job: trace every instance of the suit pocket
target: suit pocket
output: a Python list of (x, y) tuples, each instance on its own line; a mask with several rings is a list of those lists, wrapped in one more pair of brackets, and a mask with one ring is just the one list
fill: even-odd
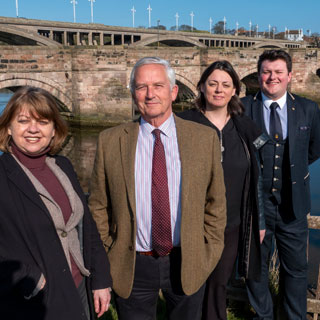
[(110, 250), (114, 244), (116, 238), (117, 230), (117, 225), (115, 224), (113, 224), (110, 229), (109, 232), (109, 236), (105, 242), (104, 243), (104, 247)]

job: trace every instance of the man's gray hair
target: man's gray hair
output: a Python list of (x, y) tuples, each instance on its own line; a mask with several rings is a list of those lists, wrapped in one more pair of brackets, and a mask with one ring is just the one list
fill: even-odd
[(175, 78), (175, 73), (170, 64), (168, 61), (157, 57), (144, 57), (136, 62), (131, 72), (130, 79), (130, 83), (129, 85), (131, 93), (134, 94), (135, 86), (135, 74), (138, 67), (149, 64), (159, 64), (164, 66), (169, 80), (170, 82), (170, 87), (171, 91), (172, 89), (176, 83)]

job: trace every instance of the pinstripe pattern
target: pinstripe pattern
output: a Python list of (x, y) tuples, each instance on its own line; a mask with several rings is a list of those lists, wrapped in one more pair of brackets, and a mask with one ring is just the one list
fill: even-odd
[[(154, 139), (152, 132), (155, 128), (141, 118), (135, 158), (135, 186), (137, 233), (136, 238), (136, 251), (148, 251), (152, 250), (151, 231), (152, 207), (151, 198), (152, 162)], [(173, 114), (158, 128), (162, 131), (161, 138), (165, 150), (168, 181), (171, 216), (171, 225), (173, 245), (177, 247), (180, 243), (181, 208), (180, 206), (181, 198), (180, 194), (181, 186), (181, 166), (178, 147), (175, 124)]]

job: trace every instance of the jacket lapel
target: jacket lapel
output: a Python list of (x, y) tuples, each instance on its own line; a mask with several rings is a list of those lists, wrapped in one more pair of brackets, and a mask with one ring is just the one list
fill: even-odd
[(182, 224), (185, 219), (183, 213), (188, 212), (188, 205), (189, 193), (192, 189), (191, 182), (194, 181), (194, 176), (191, 180), (192, 174), (186, 168), (192, 168), (191, 158), (190, 156), (195, 151), (188, 147), (194, 145), (190, 142), (193, 138), (189, 131), (185, 127), (182, 119), (174, 115), (175, 120), (177, 136), (178, 145), (181, 164), (181, 215), (182, 213), (181, 219)]
[(17, 188), (22, 192), (34, 203), (42, 210), (46, 213), (47, 217), (51, 219), (51, 217), (47, 209), (44, 204), (35, 188), (30, 180), (16, 161), (11, 154), (7, 153), (2, 156), (2, 159), (5, 167), (8, 172), (8, 177)]
[(134, 218), (136, 214), (135, 193), (135, 180), (134, 176), (135, 170), (135, 158), (136, 148), (139, 130), (139, 121), (128, 124), (129, 125), (124, 127), (124, 131), (120, 138), (120, 150), (121, 162), (126, 186), (126, 190), (128, 195), (129, 203), (134, 216)]
[(297, 119), (297, 114), (298, 110), (296, 102), (293, 96), (289, 93), (287, 95), (287, 110), (288, 122), (287, 126), (289, 143), (289, 149), (290, 159), (292, 159), (293, 153), (293, 151), (295, 147), (297, 122), (298, 118)]
[(263, 114), (263, 109), (262, 96), (260, 91), (254, 98), (252, 105), (252, 118), (254, 122), (258, 125), (258, 127), (262, 129), (264, 133), (268, 134), (265, 126)]

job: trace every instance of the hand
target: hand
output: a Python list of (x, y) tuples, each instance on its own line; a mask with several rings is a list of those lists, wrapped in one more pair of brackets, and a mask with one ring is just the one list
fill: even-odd
[(260, 243), (261, 245), (263, 241), (265, 236), (266, 230), (266, 229), (262, 230), (259, 231), (260, 235)]
[(40, 291), (45, 287), (46, 283), (46, 279), (44, 278), (42, 283), (40, 287)]
[(93, 290), (93, 296), (95, 312), (97, 313), (97, 317), (99, 317), (101, 316), (108, 310), (111, 298), (111, 296), (109, 288), (103, 288), (105, 289)]

